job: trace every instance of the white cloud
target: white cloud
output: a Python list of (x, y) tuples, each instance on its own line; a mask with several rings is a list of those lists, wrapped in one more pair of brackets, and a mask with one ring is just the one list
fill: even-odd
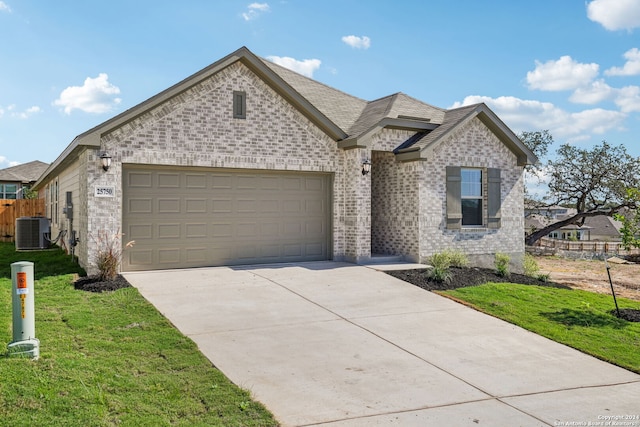
[(543, 63), (536, 61), (536, 69), (527, 73), (527, 80), (530, 89), (536, 89), (550, 91), (558, 91), (574, 89), (588, 85), (598, 74), (599, 65), (594, 63), (589, 64), (579, 63), (575, 61), (569, 56), (563, 56), (556, 61), (552, 60)]
[(621, 111), (626, 113), (635, 112), (640, 112), (640, 86), (628, 86), (618, 90), (618, 96), (615, 102), (618, 107), (620, 107)]
[(321, 63), (320, 59), (306, 59), (300, 61), (290, 57), (268, 56), (267, 59), (277, 64), (308, 77), (313, 77), (313, 73), (320, 67)]
[(612, 88), (601, 79), (591, 83), (590, 85), (576, 89), (569, 99), (571, 102), (592, 105), (607, 100), (615, 95), (616, 90)]
[(605, 75), (614, 76), (631, 76), (640, 74), (640, 50), (637, 48), (633, 48), (625, 52), (624, 56), (627, 60), (623, 67), (613, 67), (605, 71)]
[(4, 156), (0, 156), (0, 165), (7, 165), (2, 167), (9, 167), (16, 166), (20, 164), (20, 162), (14, 161), (10, 161)]
[(9, 5), (3, 1), (0, 1), (0, 12), (6, 12), (11, 13), (12, 11)]
[(42, 111), (40, 107), (36, 106), (32, 106), (21, 112), (12, 112), (11, 116), (14, 117), (21, 119), (26, 119), (33, 115), (41, 112)]
[(266, 12), (270, 10), (268, 3), (252, 3), (247, 6), (247, 11), (242, 14), (242, 18), (243, 17), (245, 21), (250, 21), (257, 18), (261, 13)]
[(343, 36), (341, 40), (346, 44), (354, 48), (361, 49), (367, 49), (371, 46), (371, 41), (369, 37), (365, 36), (360, 37), (353, 35), (349, 35), (347, 36)]
[(88, 77), (84, 82), (83, 86), (72, 86), (68, 87), (62, 91), (59, 98), (54, 101), (54, 105), (64, 107), (64, 113), (69, 114), (75, 109), (91, 113), (102, 113), (109, 112), (113, 107), (121, 102), (120, 98), (114, 97), (120, 93), (120, 89), (108, 82), (108, 74), (101, 73), (95, 78)]
[(456, 102), (452, 108), (483, 102), (487, 104), (514, 132), (548, 129), (554, 137), (567, 139), (573, 141), (589, 139), (589, 134), (602, 134), (609, 130), (621, 128), (627, 115), (622, 112), (597, 108), (575, 112), (568, 112), (550, 103), (533, 100), (524, 100), (514, 97), (502, 97), (494, 98), (482, 96), (470, 96), (465, 98), (463, 102)]
[(594, 0), (587, 5), (587, 12), (588, 18), (595, 22), (599, 23), (606, 29), (612, 31), (625, 29), (630, 30), (640, 26), (640, 3), (636, 0)]
[(17, 111), (16, 104), (12, 104), (4, 108), (0, 105), (0, 119), (7, 113), (9, 117), (22, 119), (26, 119), (35, 114), (42, 112), (41, 108), (37, 106), (32, 106), (21, 112)]

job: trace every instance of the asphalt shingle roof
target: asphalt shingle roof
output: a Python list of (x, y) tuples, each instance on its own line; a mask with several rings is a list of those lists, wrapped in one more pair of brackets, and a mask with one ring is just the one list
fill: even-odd
[(0, 170), (0, 181), (9, 182), (14, 182), (29, 183), (34, 182), (39, 178), (49, 165), (46, 163), (36, 160), (23, 164), (3, 169)]
[(336, 125), (346, 133), (357, 120), (367, 105), (367, 101), (345, 93), (304, 76), (267, 60), (261, 58), (265, 64), (312, 104), (323, 114)]

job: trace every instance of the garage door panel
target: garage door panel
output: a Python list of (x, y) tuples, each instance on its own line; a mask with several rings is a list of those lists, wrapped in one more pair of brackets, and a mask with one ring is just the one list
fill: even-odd
[(233, 200), (229, 199), (214, 199), (212, 203), (213, 209), (212, 207), (212, 212), (215, 214), (233, 213)]
[(181, 223), (164, 223), (156, 225), (158, 230), (157, 235), (159, 239), (179, 239), (181, 236)]
[(131, 265), (151, 267), (154, 264), (152, 263), (153, 257), (153, 252), (151, 248), (146, 249), (142, 249), (130, 248), (125, 253), (125, 259), (128, 260), (128, 264)]
[(200, 265), (207, 262), (207, 251), (206, 247), (199, 247), (195, 248), (186, 248), (185, 253), (186, 262), (192, 265)]
[(152, 188), (152, 172), (130, 172), (128, 175), (128, 179), (125, 181), (129, 188)]
[(185, 201), (185, 210), (187, 214), (191, 214), (206, 213), (207, 211), (207, 199), (200, 199), (187, 198)]
[(208, 227), (207, 223), (186, 223), (185, 226), (185, 237), (189, 239), (200, 238), (207, 238), (208, 232)]
[(207, 188), (207, 175), (203, 173), (202, 174), (198, 174), (186, 173), (185, 176), (185, 184), (187, 189), (193, 189), (198, 190)]
[(173, 213), (181, 213), (180, 206), (180, 198), (158, 198), (157, 201), (157, 209), (158, 213), (162, 214)]
[(137, 167), (125, 165), (124, 170), (123, 228), (129, 235), (127, 240), (136, 240), (136, 246), (125, 251), (123, 266), (124, 271), (187, 267), (318, 260), (329, 259), (331, 245), (330, 192), (330, 175), (249, 170), (245, 171), (179, 167)]
[(153, 202), (151, 198), (133, 198), (128, 200), (126, 214), (151, 214), (153, 210), (152, 208)]
[(137, 224), (135, 225), (131, 225), (125, 229), (124, 235), (125, 235), (127, 241), (139, 239), (141, 240), (146, 239), (144, 240), (153, 239), (153, 231), (152, 233), (153, 228), (151, 224)]
[(157, 250), (158, 258), (158, 264), (180, 264), (181, 259), (180, 258), (180, 248), (163, 248)]
[(167, 188), (171, 189), (180, 188), (180, 175), (177, 173), (157, 173), (158, 181), (158, 188), (166, 189)]
[(212, 178), (212, 189), (233, 189), (233, 180), (232, 176), (227, 175), (223, 175), (213, 174), (211, 178)]

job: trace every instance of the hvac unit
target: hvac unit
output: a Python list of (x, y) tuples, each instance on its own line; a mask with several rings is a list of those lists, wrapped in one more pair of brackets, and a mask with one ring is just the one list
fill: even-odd
[(15, 241), (17, 250), (40, 249), (46, 249), (48, 246), (48, 242), (47, 237), (50, 232), (49, 218), (39, 217), (22, 217), (16, 219), (16, 237)]

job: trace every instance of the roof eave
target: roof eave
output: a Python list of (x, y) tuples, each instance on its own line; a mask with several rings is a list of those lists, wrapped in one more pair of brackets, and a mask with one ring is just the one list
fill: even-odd
[(376, 124), (361, 134), (338, 142), (338, 147), (343, 149), (364, 148), (369, 146), (370, 140), (378, 131), (385, 128), (392, 129), (406, 130), (419, 132), (424, 131), (430, 131), (438, 127), (438, 125), (425, 120), (420, 120), (401, 118), (395, 118), (385, 117)]

